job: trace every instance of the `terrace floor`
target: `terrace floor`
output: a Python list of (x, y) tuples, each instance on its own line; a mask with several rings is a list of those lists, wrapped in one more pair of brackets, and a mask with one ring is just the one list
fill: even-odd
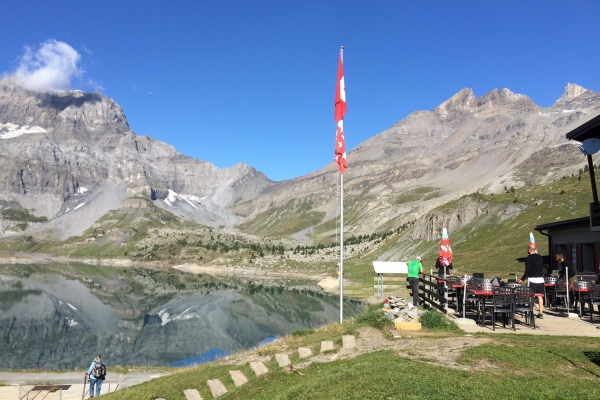
[(564, 309), (555, 309), (551, 308), (545, 310), (543, 319), (535, 319), (536, 328), (534, 329), (524, 323), (524, 319), (521, 315), (516, 316), (515, 331), (508, 325), (504, 329), (501, 319), (496, 321), (496, 328), (493, 332), (491, 321), (488, 313), (485, 326), (480, 326), (475, 323), (476, 317), (476, 313), (467, 313), (464, 320), (461, 314), (452, 314), (454, 310), (450, 310), (449, 317), (453, 319), (461, 329), (468, 333), (484, 332), (489, 333), (519, 333), (539, 335), (578, 336), (600, 337), (600, 319), (596, 313), (592, 323), (588, 314), (581, 318), (576, 314), (572, 312), (567, 315)]

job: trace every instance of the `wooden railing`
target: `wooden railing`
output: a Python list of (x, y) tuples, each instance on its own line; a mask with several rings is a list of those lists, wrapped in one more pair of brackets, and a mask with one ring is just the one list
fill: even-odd
[[(448, 291), (445, 285), (445, 281), (439, 284), (439, 276), (430, 274), (422, 274), (419, 280), (419, 295), (421, 302), (446, 314), (448, 307)], [(386, 273), (385, 282), (395, 282), (392, 284), (384, 284), (384, 279), (383, 274), (379, 274), (374, 277), (376, 293), (373, 295), (382, 301), (385, 290), (404, 289), (410, 290), (410, 285), (408, 284), (406, 276), (390, 276)]]
[(438, 283), (439, 277), (440, 276), (428, 274), (422, 274), (419, 280), (419, 295), (422, 302), (427, 304), (431, 307), (435, 308), (444, 313), (447, 314), (448, 310), (448, 302), (447, 289), (445, 285), (445, 280), (443, 284)]

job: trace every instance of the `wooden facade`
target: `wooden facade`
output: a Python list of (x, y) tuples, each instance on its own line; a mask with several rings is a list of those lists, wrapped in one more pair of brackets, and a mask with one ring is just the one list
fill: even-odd
[(600, 232), (590, 230), (590, 222), (589, 217), (580, 218), (535, 226), (535, 230), (548, 237), (549, 259), (551, 270), (556, 269), (555, 254), (562, 253), (566, 260), (570, 262), (577, 273), (586, 274), (600, 274)]

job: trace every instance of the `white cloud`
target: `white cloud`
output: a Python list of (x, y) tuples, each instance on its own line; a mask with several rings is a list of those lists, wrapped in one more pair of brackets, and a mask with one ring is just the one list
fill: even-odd
[(31, 48), (25, 46), (25, 53), (21, 56), (19, 66), (15, 73), (15, 77), (18, 84), (28, 89), (38, 91), (65, 91), (70, 89), (72, 76), (79, 76), (84, 73), (77, 65), (81, 57), (79, 53), (68, 44), (52, 39), (45, 42), (42, 43), (37, 51), (33, 52)]

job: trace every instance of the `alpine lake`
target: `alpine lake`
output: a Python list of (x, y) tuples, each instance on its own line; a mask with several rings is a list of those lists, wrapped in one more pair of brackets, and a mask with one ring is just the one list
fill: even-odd
[[(339, 320), (339, 298), (325, 292), (313, 281), (297, 279), (261, 280), (187, 273), (171, 268), (142, 269), (131, 267), (109, 267), (70, 263), (66, 264), (0, 265), (0, 348), (0, 369), (63, 369), (86, 368), (95, 354), (101, 354), (107, 365), (136, 366), (181, 366), (198, 364), (258, 346), (297, 330), (313, 328)], [(345, 299), (344, 318), (362, 313), (366, 306), (361, 301)]]

